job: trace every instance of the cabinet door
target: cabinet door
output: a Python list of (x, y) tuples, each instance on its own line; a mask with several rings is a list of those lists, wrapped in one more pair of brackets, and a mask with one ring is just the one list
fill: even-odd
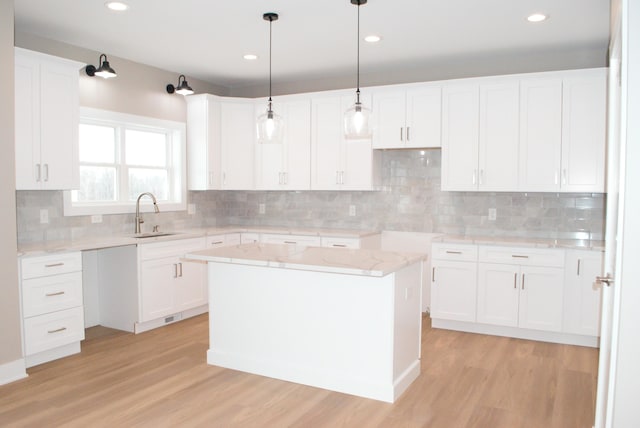
[(561, 148), (562, 122), (561, 118), (562, 110), (562, 82), (560, 78), (551, 78), (547, 79), (526, 79), (521, 81), (520, 108), (520, 163), (519, 191), (558, 191), (560, 187)]
[(178, 275), (178, 263), (177, 258), (173, 257), (159, 259), (140, 262), (140, 321), (143, 322), (159, 318), (176, 312), (175, 297), (174, 293), (175, 289), (174, 283)]
[(40, 189), (41, 168), (40, 161), (40, 119), (39, 98), (40, 90), (39, 65), (37, 60), (20, 55), (16, 55), (15, 62), (15, 135), (16, 189), (21, 190), (27, 190)]
[(40, 116), (41, 120), (40, 141), (43, 189), (70, 189), (79, 187), (78, 150), (79, 115), (79, 95), (78, 70), (65, 64), (51, 63), (43, 61), (40, 70), (41, 88), (40, 97)]
[(479, 85), (468, 84), (470, 85), (456, 85), (446, 86), (443, 90), (442, 169), (442, 190), (451, 191), (477, 190), (478, 176), (479, 97)]
[[(345, 140), (343, 134), (341, 134), (342, 147), (340, 153), (341, 162), (340, 163), (339, 189), (346, 190), (371, 190), (373, 186), (373, 154), (372, 143), (370, 139), (354, 140)], [(347, 111), (353, 101), (352, 97), (342, 97), (341, 108), (341, 112)], [(366, 105), (371, 105), (371, 97), (366, 95), (361, 95), (361, 101)]]
[(253, 103), (226, 101), (222, 101), (221, 108), (221, 133), (222, 155), (222, 188), (233, 190), (254, 190), (254, 141), (255, 131), (254, 108)]
[(208, 292), (206, 263), (193, 262), (178, 260), (178, 276), (174, 282), (175, 290), (175, 305), (176, 311), (181, 311), (186, 310), (207, 304), (208, 300)]
[(601, 287), (593, 288), (595, 277), (602, 275), (603, 253), (595, 251), (587, 251), (567, 250), (566, 257), (564, 291), (563, 332), (577, 334), (595, 336), (599, 335), (601, 304)]
[(311, 105), (308, 100), (298, 101), (286, 102), (285, 133), (285, 149), (282, 173), (283, 171), (282, 182), (285, 189), (292, 190), (310, 190), (311, 168)]
[(187, 128), (188, 186), (189, 190), (216, 190), (221, 188), (222, 173), (221, 168), (222, 162), (221, 157), (220, 126), (221, 104), (219, 100), (211, 95), (202, 94), (186, 97), (187, 107)]
[(479, 190), (488, 191), (513, 191), (518, 187), (519, 121), (519, 84), (516, 82), (500, 83), (480, 86), (480, 94), (479, 148), (478, 152), (479, 160), (478, 185)]
[(341, 97), (328, 97), (324, 98), (317, 98), (312, 100), (312, 129), (311, 146), (312, 150), (311, 163), (311, 189), (316, 190), (335, 190), (339, 188), (340, 163), (340, 155), (344, 138), (341, 105)]
[(477, 322), (482, 323), (514, 327), (518, 327), (518, 316), (519, 294), (518, 280), (519, 272), (518, 266), (510, 265), (483, 263), (479, 263), (478, 268), (478, 295)]
[(405, 90), (396, 91), (380, 90), (373, 94), (373, 113), (376, 126), (373, 136), (373, 149), (383, 149), (404, 148), (406, 139), (405, 120)]
[(441, 147), (442, 105), (441, 87), (430, 86), (430, 87), (408, 89), (406, 95), (406, 113), (405, 148), (434, 148)]
[(563, 295), (563, 269), (554, 268), (521, 266), (519, 316), (519, 327), (524, 328), (560, 332), (562, 327)]
[(601, 193), (605, 191), (604, 183), (606, 127), (606, 74), (604, 70), (597, 70), (594, 74), (582, 77), (564, 78), (563, 83), (562, 136), (562, 169), (561, 190), (569, 192), (597, 192)]
[(432, 265), (431, 302), (431, 318), (476, 322), (476, 293), (477, 263), (467, 262), (454, 262), (434, 260)]

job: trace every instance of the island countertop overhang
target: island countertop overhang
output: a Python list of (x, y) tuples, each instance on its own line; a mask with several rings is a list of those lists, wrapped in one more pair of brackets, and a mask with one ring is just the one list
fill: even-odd
[(306, 247), (283, 244), (271, 244), (251, 243), (192, 252), (185, 255), (185, 259), (203, 261), (301, 270), (342, 274), (382, 277), (395, 272), (414, 263), (422, 261), (426, 258), (426, 254), (397, 252), (365, 249), (330, 248), (318, 247)]

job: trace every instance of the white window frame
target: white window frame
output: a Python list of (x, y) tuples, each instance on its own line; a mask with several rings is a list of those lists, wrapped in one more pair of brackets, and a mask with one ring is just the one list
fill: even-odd
[[(158, 131), (170, 134), (169, 158), (171, 179), (169, 185), (174, 187), (170, 191), (172, 201), (158, 201), (158, 205), (161, 212), (170, 211), (185, 211), (187, 207), (186, 145), (186, 127), (185, 123), (128, 114), (86, 107), (80, 107), (80, 123), (87, 123), (118, 127), (124, 126), (129, 129)], [(135, 201), (125, 202), (121, 201), (92, 203), (81, 202), (72, 202), (71, 191), (64, 191), (64, 216), (135, 213)], [(144, 197), (141, 201), (140, 208), (141, 212), (152, 212), (153, 208), (150, 198)], [(119, 192), (123, 191), (123, 184), (118, 177)], [(78, 163), (74, 168), (80, 168)], [(117, 168), (123, 168), (120, 163)], [(133, 164), (128, 167), (135, 167)]]

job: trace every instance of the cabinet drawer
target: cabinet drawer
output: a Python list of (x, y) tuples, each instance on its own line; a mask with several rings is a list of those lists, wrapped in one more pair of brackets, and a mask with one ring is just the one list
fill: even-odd
[(321, 246), (321, 241), (320, 237), (316, 236), (295, 235), (279, 234), (263, 234), (261, 241), (262, 243), (271, 244), (286, 244), (302, 246)]
[(477, 261), (478, 253), (477, 245), (460, 244), (434, 243), (432, 246), (432, 259), (437, 260), (466, 261)]
[(241, 233), (240, 238), (240, 242), (241, 244), (252, 243), (256, 243), (260, 242), (260, 237), (259, 233), (247, 232), (243, 233)]
[(481, 262), (510, 264), (532, 266), (560, 267), (564, 267), (564, 250), (560, 249), (541, 249), (521, 247), (482, 246), (481, 246), (479, 248), (479, 259)]
[(340, 238), (325, 237), (321, 238), (321, 247), (345, 248), (356, 249), (360, 249), (360, 239), (356, 238)]
[(80, 252), (74, 252), (72, 253), (62, 253), (45, 256), (31, 257), (25, 257), (21, 259), (21, 273), (22, 279), (26, 279), (73, 272), (82, 270), (82, 257)]
[(140, 260), (155, 259), (169, 257), (180, 257), (189, 252), (202, 250), (206, 248), (206, 240), (203, 236), (202, 238), (196, 238), (161, 242), (138, 245), (139, 256)]
[(210, 236), (206, 237), (207, 243), (207, 248), (214, 248), (218, 247), (236, 245), (240, 244), (240, 233), (232, 233), (230, 234), (226, 234)]
[(74, 272), (72, 273), (22, 280), (22, 293), (23, 317), (30, 317), (75, 307), (83, 305), (82, 290), (82, 272)]
[(84, 328), (83, 307), (74, 308), (29, 318), (24, 320), (24, 333), (25, 351), (26, 355), (31, 355), (61, 346), (80, 341), (84, 339)]

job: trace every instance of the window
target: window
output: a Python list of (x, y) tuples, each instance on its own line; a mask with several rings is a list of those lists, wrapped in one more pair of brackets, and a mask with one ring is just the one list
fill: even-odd
[(186, 206), (185, 143), (185, 125), (180, 123), (81, 107), (80, 117), (78, 163), (80, 182), (79, 189), (65, 193), (65, 215), (105, 214), (134, 212), (137, 196), (144, 192), (150, 192), (155, 195), (161, 210), (167, 211), (184, 210)]

